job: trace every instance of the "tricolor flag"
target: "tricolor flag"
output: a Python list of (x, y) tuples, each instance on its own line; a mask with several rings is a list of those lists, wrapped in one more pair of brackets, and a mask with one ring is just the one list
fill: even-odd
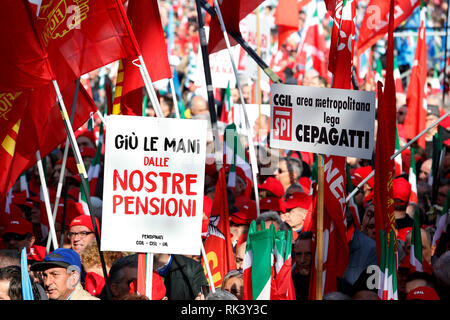
[(392, 229), (387, 238), (386, 236), (386, 243), (387, 249), (385, 261), (384, 277), (383, 286), (382, 296), (382, 300), (398, 300), (397, 279), (397, 270), (396, 247), (396, 242), (395, 233)]
[(222, 109), (220, 121), (224, 122), (224, 123), (228, 124), (233, 121), (233, 117), (231, 98), (229, 82), (228, 81), (227, 89), (226, 87), (225, 94)]
[(230, 171), (228, 177), (228, 187), (235, 187), (236, 175), (236, 165), (242, 168), (248, 180), (252, 182), (252, 174), (251, 167), (246, 155), (245, 150), (242, 145), (240, 141), (239, 136), (236, 129), (236, 125), (232, 123), (225, 128), (224, 139), (224, 145), (223, 158), (224, 164), (230, 165)]
[(416, 272), (423, 272), (423, 264), (422, 247), (422, 243), (420, 226), (419, 211), (417, 207), (414, 213), (414, 222), (413, 227), (411, 233), (411, 237), (410, 260), (410, 264), (415, 268)]
[(431, 86), (430, 90), (429, 95), (437, 95), (441, 94), (441, 88), (440, 84), (438, 70), (436, 66), (434, 69), (433, 77), (431, 80)]
[(384, 84), (383, 69), (382, 64), (380, 60), (381, 59), (377, 59), (376, 62), (376, 66), (375, 79), (374, 79), (376, 84), (379, 80), (382, 84)]
[(299, 44), (296, 59), (296, 63), (300, 65), (300, 67), (306, 67), (308, 57), (312, 58), (313, 67), (317, 72), (329, 82), (331, 80), (328, 73), (328, 48), (326, 44), (325, 36), (321, 22), (318, 15), (317, 5), (313, 15), (313, 16), (307, 20), (308, 22), (305, 28), (305, 36), (302, 43)]
[(396, 92), (399, 93), (404, 93), (403, 85), (400, 73), (398, 66), (397, 58), (395, 56), (394, 61), (394, 76), (396, 87)]
[(274, 272), (273, 263), (273, 249), (274, 243), (273, 234), (276, 232), (272, 223), (269, 229), (265, 229), (264, 223), (261, 224), (261, 230), (257, 232), (256, 221), (252, 221), (249, 228), (243, 267), (244, 287), (244, 300), (270, 300), (271, 296), (271, 285)]
[(274, 272), (275, 274), (272, 280), (271, 287), (271, 300), (296, 300), (295, 291), (292, 279), (292, 230), (288, 230), (286, 233), (283, 231), (278, 231), (274, 236), (274, 241), (273, 252), (275, 268)]
[(417, 190), (417, 181), (416, 166), (415, 157), (416, 151), (415, 149), (411, 147), (410, 150), (410, 163), (408, 180), (411, 186), (411, 192), (409, 202), (412, 203), (418, 203)]
[[(402, 164), (402, 156), (400, 152), (394, 159), (395, 165), (395, 176), (398, 176), (402, 174), (403, 173)], [(400, 149), (400, 142), (398, 132), (398, 128), (396, 128), (395, 147), (395, 152), (399, 151)]]

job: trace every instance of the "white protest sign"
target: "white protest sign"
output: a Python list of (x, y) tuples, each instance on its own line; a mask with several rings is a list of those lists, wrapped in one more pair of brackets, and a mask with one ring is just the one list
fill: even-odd
[[(237, 132), (240, 134), (246, 134), (247, 130), (246, 129), (245, 118), (244, 114), (243, 105), (239, 104), (234, 104), (234, 123), (236, 124)], [(254, 127), (259, 116), (260, 109), (258, 104), (245, 104), (250, 127), (252, 131), (252, 136), (254, 137), (259, 133), (254, 131)], [(270, 117), (270, 104), (261, 104), (261, 115), (266, 115), (264, 116)]]
[(354, 157), (366, 159), (371, 159), (374, 143), (375, 96), (375, 92), (325, 88), (277, 84), (271, 84), (271, 120), (270, 147), (332, 155)]
[(201, 243), (201, 228), (203, 211), (204, 177), (205, 166), (207, 121), (197, 120), (145, 117), (112, 115), (107, 117), (107, 129), (106, 133), (103, 204), (101, 240), (101, 250), (183, 254), (198, 254)]
[[(270, 60), (271, 34), (270, 35), (271, 22), (269, 18), (261, 14), (259, 18), (260, 48), (260, 58), (268, 65), (270, 64)], [(257, 50), (257, 19), (255, 14), (250, 14), (240, 21), (239, 26), (241, 31), (242, 37), (252, 49)], [(257, 74), (258, 66), (251, 56), (244, 51), (245, 59), (245, 74), (252, 79), (257, 79)], [(269, 77), (263, 72), (260, 73), (262, 81), (269, 82)]]
[[(209, 63), (210, 67), (212, 84), (214, 88), (227, 88), (229, 82), (230, 88), (236, 87), (236, 80), (232, 65), (230, 58), (230, 55), (227, 49), (224, 49), (219, 51), (209, 54)], [(195, 85), (202, 87), (206, 87), (206, 82), (204, 72), (203, 59), (200, 46), (197, 53), (196, 68), (193, 78)], [(239, 56), (239, 47), (237, 45), (230, 47), (234, 62), (237, 63)], [(208, 38), (209, 28), (205, 27), (205, 31)]]

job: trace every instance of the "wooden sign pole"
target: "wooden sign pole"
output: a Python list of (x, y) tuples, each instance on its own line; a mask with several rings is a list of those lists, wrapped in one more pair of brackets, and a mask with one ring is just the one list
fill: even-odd
[(324, 201), (324, 176), (323, 157), (320, 153), (318, 156), (318, 187), (317, 210), (317, 224), (316, 255), (317, 266), (316, 269), (316, 300), (322, 300), (323, 292), (323, 281), (322, 277), (323, 269), (323, 223)]

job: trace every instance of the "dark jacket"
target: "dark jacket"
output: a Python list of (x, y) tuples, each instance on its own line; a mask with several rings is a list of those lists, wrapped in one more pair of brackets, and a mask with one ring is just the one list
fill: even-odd
[(166, 289), (166, 295), (169, 300), (194, 300), (201, 290), (201, 286), (208, 286), (208, 283), (202, 265), (193, 259), (180, 255), (172, 255), (173, 259), (167, 274), (165, 277), (164, 282)]

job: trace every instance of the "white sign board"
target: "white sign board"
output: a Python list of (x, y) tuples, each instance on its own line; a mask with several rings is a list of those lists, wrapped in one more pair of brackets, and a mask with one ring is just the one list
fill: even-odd
[[(228, 83), (232, 89), (236, 84), (236, 79), (228, 50), (223, 48), (222, 50), (209, 54), (209, 60), (212, 84), (214, 88), (227, 88)], [(197, 52), (196, 68), (193, 77), (195, 85), (202, 87), (206, 87), (206, 82), (204, 72), (203, 59), (200, 45)], [(232, 53), (233, 59), (236, 66), (237, 66), (239, 57), (239, 46), (235, 45), (230, 48)], [(205, 32), (208, 38), (209, 28), (205, 27)]]
[(201, 244), (201, 230), (203, 205), (207, 120), (194, 120), (112, 115), (107, 117), (106, 132), (103, 205), (101, 239), (101, 250), (183, 254), (198, 254)]
[[(260, 58), (268, 65), (270, 64), (271, 32), (270, 34), (271, 23), (270, 19), (264, 15), (260, 15), (259, 20)], [(242, 37), (255, 52), (257, 51), (257, 19), (255, 14), (250, 14), (240, 21), (239, 26), (241, 31)], [(258, 66), (251, 56), (244, 51), (245, 63), (245, 74), (252, 79), (257, 80), (257, 74)], [(261, 70), (260, 74), (262, 81), (269, 82), (268, 76)]]
[(371, 159), (374, 143), (375, 96), (375, 92), (325, 88), (277, 84), (271, 84), (271, 120), (270, 147), (332, 155), (354, 157), (366, 159)]
[[(234, 122), (236, 125), (237, 130), (239, 134), (247, 134), (243, 105), (239, 104), (234, 104)], [(254, 129), (254, 127), (259, 116), (260, 109), (258, 104), (245, 104), (246, 108), (247, 115), (249, 122), (250, 128), (252, 131), (253, 138), (258, 134)], [(270, 117), (270, 104), (261, 104), (261, 115), (266, 115), (264, 116)]]

